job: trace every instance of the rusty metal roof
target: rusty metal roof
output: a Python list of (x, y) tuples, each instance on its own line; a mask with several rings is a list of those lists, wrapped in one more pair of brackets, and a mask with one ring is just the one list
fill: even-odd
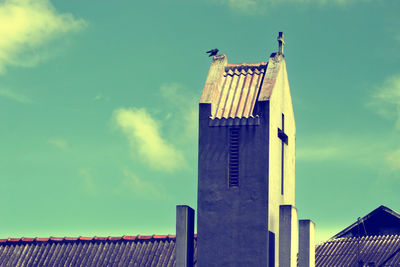
[[(53, 237), (49, 238), (18, 238), (0, 239), (0, 266), (97, 266), (175, 266), (175, 236), (165, 235), (142, 236), (107, 237), (88, 237), (70, 238), (66, 237), (62, 238)], [(194, 245), (195, 249), (194, 258), (197, 258), (197, 242), (195, 237)]]
[(250, 118), (258, 116), (252, 113), (257, 101), (264, 101), (269, 99), (278, 73), (280, 68), (280, 62), (284, 61), (283, 57), (275, 54), (266, 62), (252, 63), (228, 64), (226, 55), (220, 55), (214, 56), (204, 88), (201, 98), (200, 103), (206, 103), (211, 104), (211, 119)]
[(362, 261), (364, 265), (361, 266), (400, 266), (400, 235), (382, 235), (380, 236), (369, 236), (346, 238), (341, 238), (329, 240), (317, 246), (315, 253), (316, 261), (315, 259), (316, 266), (359, 266), (357, 262)]

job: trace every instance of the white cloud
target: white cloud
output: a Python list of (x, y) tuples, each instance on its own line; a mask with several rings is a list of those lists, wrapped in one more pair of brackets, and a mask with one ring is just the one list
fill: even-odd
[[(367, 103), (373, 110), (385, 118), (394, 121), (396, 130), (400, 130), (400, 74), (396, 74), (398, 75), (393, 75), (386, 78), (381, 85), (377, 87), (373, 94), (369, 103)], [(383, 156), (384, 162), (388, 168), (389, 171), (400, 171), (400, 149), (396, 149), (392, 148), (398, 146), (398, 133), (395, 132), (396, 140), (395, 142), (389, 142), (388, 140), (384, 140), (385, 143), (391, 144), (391, 147), (385, 151), (385, 155)]]
[(391, 170), (392, 171), (399, 171), (400, 169), (400, 149), (395, 150), (387, 154), (385, 159), (387, 164)]
[(178, 83), (171, 83), (169, 84), (163, 84), (160, 88), (161, 95), (167, 100), (172, 103), (176, 103), (176, 107), (182, 106), (183, 105), (185, 106), (189, 104), (190, 100), (188, 95), (185, 91), (182, 85)]
[(181, 84), (176, 83), (166, 84), (161, 86), (160, 91), (163, 98), (169, 103), (175, 103), (169, 106), (169, 111), (166, 115), (166, 119), (170, 121), (177, 124), (175, 128), (183, 129), (176, 133), (181, 137), (179, 141), (197, 140), (198, 128), (198, 101), (197, 97), (191, 94), (189, 90), (185, 89)]
[(16, 92), (8, 89), (3, 89), (5, 88), (1, 89), (0, 90), (0, 97), (4, 97), (21, 103), (32, 103), (32, 99), (27, 96)]
[(84, 190), (91, 193), (96, 193), (98, 190), (96, 184), (95, 184), (93, 176), (90, 169), (86, 168), (81, 168), (79, 171), (79, 175), (82, 177), (83, 181)]
[[(221, 3), (225, 4), (229, 7), (234, 10), (245, 11), (250, 11), (255, 10), (258, 4), (263, 1), (257, 0), (219, 0), (221, 1)], [(275, 2), (273, 1), (264, 1), (266, 2), (265, 5), (268, 5), (273, 4), (269, 2)]]
[(298, 160), (313, 161), (321, 161), (340, 158), (344, 153), (344, 151), (335, 146), (327, 145), (325, 146), (317, 146), (309, 147), (309, 146), (302, 148), (298, 149), (296, 153), (296, 159)]
[(392, 36), (393, 36), (395, 41), (400, 42), (400, 31), (399, 33), (397, 27), (395, 31), (396, 32), (392, 32)]
[(148, 181), (144, 181), (137, 175), (128, 169), (127, 168), (123, 169), (122, 173), (122, 177), (117, 177), (114, 184), (111, 188), (101, 183), (101, 179), (96, 181), (94, 174), (95, 170), (88, 168), (80, 168), (78, 172), (81, 179), (80, 183), (84, 191), (91, 194), (95, 195), (102, 194), (100, 195), (115, 194), (132, 194), (132, 192), (142, 198), (144, 197), (153, 198), (162, 198), (167, 196), (164, 189), (158, 184), (154, 184)]
[(377, 136), (369, 134), (357, 133), (320, 133), (312, 136), (307, 136), (305, 140), (301, 144), (297, 144), (296, 155), (296, 160), (312, 162), (331, 161), (345, 161), (364, 165), (373, 168), (383, 165), (385, 155), (389, 149), (388, 140), (394, 138), (388, 135), (386, 140), (382, 140)]
[(127, 169), (123, 170), (124, 178), (121, 183), (121, 187), (116, 189), (116, 192), (126, 191), (126, 190), (135, 192), (135, 193), (143, 196), (154, 197), (161, 197), (164, 195), (154, 184), (147, 181), (144, 181), (138, 177), (138, 176)]
[(53, 145), (58, 148), (63, 150), (67, 148), (68, 144), (66, 140), (61, 138), (51, 138), (50, 140), (49, 138), (47, 142), (52, 145)]
[(375, 93), (372, 97), (372, 102), (368, 103), (374, 108), (374, 110), (383, 116), (390, 119), (393, 118), (396, 120), (396, 128), (400, 131), (400, 74), (394, 75), (387, 78), (380, 87), (378, 87)]
[(103, 94), (99, 93), (101, 94), (97, 94), (93, 99), (93, 100), (98, 101), (104, 98)]
[(48, 42), (62, 35), (80, 30), (86, 26), (86, 22), (82, 19), (77, 19), (71, 14), (67, 13), (59, 14), (49, 0), (6, 0), (0, 2), (0, 73), (4, 73), (6, 66), (33, 66), (44, 57), (44, 52), (40, 52), (40, 48)]
[(233, 10), (241, 12), (245, 12), (258, 13), (263, 12), (268, 9), (277, 6), (281, 4), (302, 4), (317, 5), (321, 6), (328, 5), (343, 6), (357, 2), (365, 2), (370, 0), (220, 0), (218, 2), (226, 5)]
[(93, 99), (93, 101), (97, 102), (102, 101), (109, 101), (109, 97), (107, 97), (102, 93), (98, 93)]
[(160, 123), (153, 119), (144, 108), (140, 109), (128, 109), (122, 108), (114, 111), (114, 117), (116, 123), (126, 136), (128, 139), (133, 152), (142, 156), (143, 160), (149, 164), (152, 168), (160, 170), (171, 171), (182, 168), (186, 166), (186, 162), (181, 151), (176, 148), (161, 137), (160, 130)]
[(104, 96), (101, 94), (97, 94), (93, 99), (94, 101), (98, 101), (101, 100)]

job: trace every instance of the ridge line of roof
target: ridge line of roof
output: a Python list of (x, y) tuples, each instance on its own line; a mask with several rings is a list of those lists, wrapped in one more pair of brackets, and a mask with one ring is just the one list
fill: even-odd
[[(361, 221), (364, 221), (368, 219), (378, 212), (380, 211), (384, 211), (399, 219), (400, 219), (400, 214), (393, 210), (383, 205), (380, 206), (367, 214), (361, 218)], [(356, 221), (338, 233), (330, 238), (329, 240), (333, 239), (337, 239), (338, 237), (339, 236), (351, 230), (358, 225), (358, 220), (356, 220)]]
[(357, 239), (361, 240), (365, 240), (374, 238), (378, 239), (397, 238), (395, 237), (400, 238), (400, 234), (389, 234), (385, 235), (371, 235), (356, 237), (343, 237), (331, 239), (329, 239), (318, 244), (316, 245), (322, 245), (328, 243), (341, 242), (352, 242), (357, 240)]
[(264, 61), (260, 62), (250, 63), (247, 62), (239, 63), (227, 63), (226, 67), (228, 68), (243, 67), (266, 67), (268, 64), (268, 62)]
[[(147, 235), (125, 236), (127, 235), (122, 236), (118, 236), (98, 237), (97, 236), (91, 237), (86, 237), (82, 236), (76, 237), (50, 237), (42, 238), (38, 237), (32, 238), (26, 237), (16, 238), (12, 238), (0, 239), (0, 243), (8, 243), (25, 242), (23, 243), (32, 242), (45, 242), (52, 241), (56, 242), (69, 241), (118, 241), (123, 240), (128, 241), (139, 240), (137, 241), (152, 240), (172, 240), (176, 239), (176, 235), (172, 235), (168, 234), (169, 235)], [(197, 238), (197, 234), (195, 234), (194, 237)]]

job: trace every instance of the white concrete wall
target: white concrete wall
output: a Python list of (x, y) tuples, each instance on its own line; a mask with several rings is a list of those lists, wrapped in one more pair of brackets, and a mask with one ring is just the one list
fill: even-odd
[[(270, 132), (269, 155), (269, 230), (275, 233), (275, 266), (279, 266), (279, 205), (295, 205), (295, 140), (296, 130), (292, 103), (285, 62), (284, 59), (280, 63), (280, 67), (270, 99)], [(284, 145), (284, 194), (281, 196), (281, 164), (282, 142), (278, 137), (278, 128), (282, 129), (282, 112), (285, 116), (285, 132), (288, 136), (288, 145)]]
[(289, 205), (280, 205), (280, 229), (279, 233), (280, 239), (279, 250), (279, 266), (284, 267), (297, 267), (298, 237), (297, 214), (296, 207)]

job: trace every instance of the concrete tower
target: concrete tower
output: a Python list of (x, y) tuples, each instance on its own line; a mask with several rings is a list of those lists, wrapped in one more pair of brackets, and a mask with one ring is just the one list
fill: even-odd
[(295, 207), (295, 122), (283, 48), (284, 43), (282, 33), (278, 36), (279, 52), (272, 54), (267, 62), (253, 63), (229, 64), (226, 55), (214, 55), (199, 105), (198, 228), (198, 266), (278, 266), (280, 260), (283, 266), (294, 266), (297, 249), (297, 217)]

